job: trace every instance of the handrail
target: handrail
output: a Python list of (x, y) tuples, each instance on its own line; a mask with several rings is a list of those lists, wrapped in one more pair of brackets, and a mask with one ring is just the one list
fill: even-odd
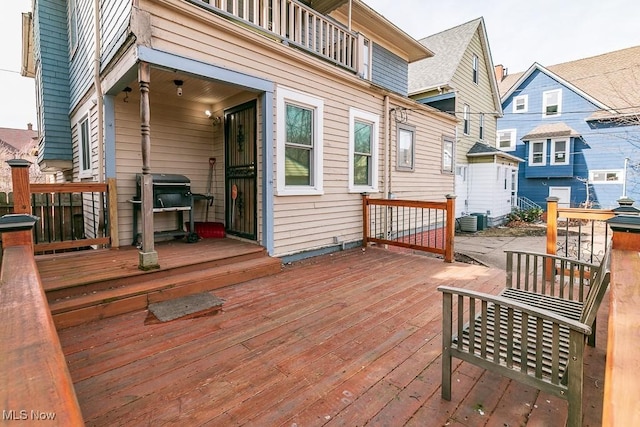
[(363, 195), (363, 246), (366, 247), (370, 243), (389, 245), (444, 255), (445, 262), (453, 262), (454, 256), (455, 211), (454, 206), (455, 196), (447, 196), (447, 202), (434, 202), (411, 200), (385, 199), (372, 199), (367, 195)]
[(73, 385), (37, 269), (33, 253), (29, 245), (8, 247), (4, 249), (0, 274), (0, 325), (0, 340), (3, 344), (0, 348), (0, 369), (4, 374), (0, 376), (0, 401), (4, 404), (2, 416), (4, 422), (12, 420), (37, 422), (46, 420), (60, 426), (82, 426), (84, 423)]
[(268, 33), (273, 34), (290, 44), (301, 48), (354, 72), (358, 71), (358, 54), (359, 36), (344, 25), (318, 12), (297, 0), (214, 0), (207, 2), (200, 0), (188, 0), (192, 3), (209, 10), (242, 21)]

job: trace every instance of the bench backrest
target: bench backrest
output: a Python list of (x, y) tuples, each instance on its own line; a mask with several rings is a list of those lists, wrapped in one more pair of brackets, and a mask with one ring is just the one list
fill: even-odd
[(595, 277), (592, 278), (589, 291), (584, 301), (580, 321), (585, 324), (592, 325), (594, 321), (610, 280), (610, 260), (611, 248), (609, 244), (606, 250), (602, 261), (599, 268), (596, 270)]

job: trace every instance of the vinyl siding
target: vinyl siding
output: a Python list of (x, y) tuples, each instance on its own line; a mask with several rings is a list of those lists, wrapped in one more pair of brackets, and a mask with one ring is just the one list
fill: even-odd
[(129, 21), (131, 16), (131, 0), (110, 0), (109, 2), (100, 2), (101, 14), (100, 12), (101, 22), (101, 65), (103, 69), (108, 65), (127, 38)]
[[(473, 196), (469, 202), (468, 212), (488, 214), (489, 218), (499, 218), (511, 212), (511, 174), (512, 170), (517, 170), (518, 166), (512, 163), (497, 161), (482, 161), (478, 162), (474, 161), (469, 165), (469, 173), (470, 191)], [(506, 174), (507, 184), (505, 189), (505, 170)]]
[(38, 155), (38, 161), (64, 160), (71, 161), (72, 157), (71, 132), (68, 118), (70, 101), (69, 94), (69, 78), (68, 59), (69, 45), (67, 27), (67, 2), (62, 0), (44, 1), (34, 2), (34, 24), (35, 54), (37, 66), (36, 71), (36, 86), (39, 91), (38, 98), (42, 103), (40, 107), (40, 131), (43, 136)]
[(70, 111), (74, 109), (76, 105), (89, 89), (93, 82), (93, 58), (95, 50), (93, 8), (94, 0), (75, 0), (77, 9), (78, 42), (76, 48), (71, 54), (69, 65), (70, 107)]
[[(370, 89), (368, 83), (354, 76), (337, 76), (334, 68), (299, 51), (267, 40), (237, 27), (210, 24), (202, 20), (191, 20), (177, 11), (163, 8), (156, 3), (140, 3), (151, 15), (154, 48), (272, 81), (278, 86), (282, 85), (324, 99), (324, 154), (323, 158), (324, 194), (317, 196), (275, 196), (274, 201), (274, 254), (279, 256), (332, 246), (336, 235), (346, 242), (361, 240), (362, 226), (361, 195), (348, 193), (348, 160), (349, 108), (353, 107), (380, 115), (380, 158), (384, 159), (383, 130), (383, 93), (378, 89)], [(205, 192), (208, 164), (202, 160), (212, 156), (222, 160), (221, 127), (211, 133), (210, 122), (202, 115), (203, 105), (185, 105), (154, 98), (152, 81), (151, 101), (152, 173), (167, 170), (191, 177), (194, 192)], [(399, 105), (411, 109), (409, 123), (417, 127), (416, 173), (392, 173), (392, 190), (398, 197), (426, 200), (444, 200), (444, 195), (453, 190), (453, 176), (440, 174), (442, 134), (453, 135), (454, 122), (412, 101), (392, 96), (392, 106)], [(130, 95), (129, 104), (122, 103), (120, 94), (116, 99), (117, 163), (121, 238), (123, 242), (131, 240), (131, 208), (127, 201), (135, 192), (134, 176), (141, 168), (138, 105), (138, 101)], [(223, 165), (218, 161), (215, 220), (223, 220)], [(276, 130), (278, 110), (274, 99), (274, 110), (266, 113)], [(218, 111), (242, 103), (238, 98), (214, 107)], [(276, 154), (276, 134), (266, 140)], [(258, 195), (259, 220), (263, 217), (261, 195)], [(392, 149), (395, 154), (395, 126), (392, 126)], [(384, 175), (382, 159), (379, 166), (380, 180)], [(262, 174), (262, 161), (260, 157), (258, 175)], [(196, 219), (204, 214), (196, 208)], [(275, 172), (277, 166), (275, 155), (272, 161)]]
[(408, 63), (404, 60), (378, 44), (372, 43), (373, 47), (372, 52), (372, 82), (404, 96), (408, 95)]

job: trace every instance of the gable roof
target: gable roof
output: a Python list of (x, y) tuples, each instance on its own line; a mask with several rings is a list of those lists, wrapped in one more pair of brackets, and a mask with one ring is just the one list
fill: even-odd
[(507, 99), (520, 84), (536, 69), (546, 73), (563, 84), (568, 86), (604, 110), (600, 115), (625, 114), (640, 114), (640, 46), (620, 50), (582, 59), (550, 66), (546, 68), (536, 63), (525, 72), (508, 75), (498, 84), (503, 101)]
[(25, 152), (36, 145), (36, 141), (38, 136), (38, 132), (32, 129), (0, 128), (0, 143), (2, 143), (14, 152)]
[(418, 41), (434, 53), (433, 57), (425, 59), (409, 64), (409, 91), (410, 95), (441, 87), (450, 86), (455, 73), (459, 66), (467, 49), (477, 31), (480, 30), (480, 40), (485, 61), (492, 89), (496, 111), (502, 112), (499, 93), (487, 35), (483, 17), (476, 19), (422, 39)]

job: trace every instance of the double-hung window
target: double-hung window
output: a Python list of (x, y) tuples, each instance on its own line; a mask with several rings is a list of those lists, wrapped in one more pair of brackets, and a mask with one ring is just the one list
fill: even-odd
[(484, 113), (481, 113), (479, 116), (479, 139), (482, 140), (484, 139)]
[(569, 141), (566, 139), (553, 139), (551, 145), (551, 156), (550, 163), (553, 165), (569, 165)]
[(323, 101), (319, 98), (287, 88), (279, 87), (277, 93), (277, 195), (305, 195), (322, 194), (323, 188)]
[(513, 113), (526, 113), (528, 110), (528, 95), (521, 95), (513, 98)]
[(474, 54), (472, 60), (472, 79), (473, 83), (478, 84), (479, 82), (479, 60), (478, 56)]
[(529, 146), (529, 162), (528, 162), (530, 166), (542, 166), (546, 165), (546, 145), (547, 145), (546, 141), (530, 141)]
[(499, 130), (497, 133), (497, 140), (496, 144), (498, 149), (505, 151), (512, 151), (516, 149), (516, 129), (507, 129), (503, 130)]
[(561, 115), (562, 93), (562, 89), (557, 89), (543, 92), (543, 102), (542, 117), (553, 117)]
[(465, 135), (469, 135), (470, 131), (470, 106), (465, 104), (463, 107), (463, 132)]
[(415, 129), (414, 127), (402, 124), (397, 124), (397, 170), (412, 171), (415, 169)]
[(379, 116), (371, 113), (351, 108), (349, 114), (349, 127), (350, 131), (349, 140), (349, 191), (354, 192), (372, 192), (377, 191), (378, 181), (378, 142)]
[(454, 142), (453, 138), (444, 136), (442, 138), (442, 173), (453, 174), (454, 170)]
[(91, 146), (89, 126), (89, 117), (87, 116), (81, 120), (79, 128), (79, 138), (78, 142), (79, 154), (79, 177), (91, 177)]

